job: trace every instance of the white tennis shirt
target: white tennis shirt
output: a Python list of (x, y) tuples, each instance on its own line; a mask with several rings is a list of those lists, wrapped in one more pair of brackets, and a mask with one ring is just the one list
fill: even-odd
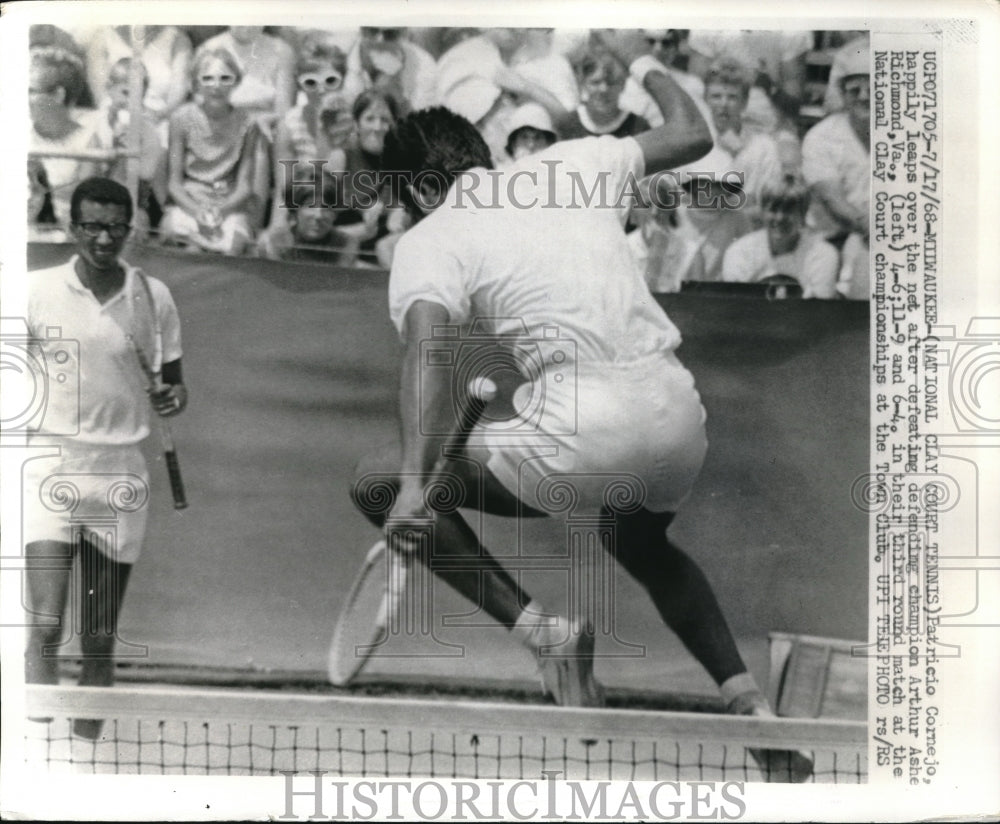
[(45, 359), (47, 401), (38, 431), (41, 435), (70, 435), (77, 442), (101, 445), (125, 445), (139, 443), (150, 434), (150, 403), (146, 393), (146, 381), (125, 331), (129, 329), (154, 370), (181, 357), (180, 328), (177, 310), (168, 288), (156, 278), (146, 277), (154, 300), (161, 333), (158, 340), (145, 289), (139, 281), (136, 268), (122, 262), (127, 274), (122, 290), (102, 305), (81, 282), (75, 272), (76, 255), (66, 264), (28, 274), (28, 332)]
[(511, 334), (520, 340), (550, 337), (555, 326), (559, 337), (573, 341), (579, 365), (626, 364), (679, 346), (680, 334), (653, 298), (633, 261), (623, 228), (636, 184), (645, 170), (643, 154), (635, 139), (603, 136), (564, 142), (498, 170), (474, 169), (458, 178), (448, 191), (445, 202), (406, 233), (395, 250), (389, 286), (390, 315), (402, 335), (406, 313), (414, 301), (425, 300), (445, 306), (454, 325), (487, 318), (493, 334)]

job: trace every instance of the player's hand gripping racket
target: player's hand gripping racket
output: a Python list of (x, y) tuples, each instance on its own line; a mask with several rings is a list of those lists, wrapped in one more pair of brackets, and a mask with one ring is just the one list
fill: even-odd
[[(157, 421), (175, 509), (179, 510), (188, 507), (178, 458), (168, 423), (158, 413), (154, 415)], [(148, 391), (152, 394), (160, 391), (160, 385), (155, 372), (150, 365), (147, 359), (134, 340), (130, 340), (140, 367), (146, 379)]]
[[(384, 539), (378, 541), (369, 551), (361, 568), (351, 587), (336, 624), (328, 656), (328, 679), (334, 686), (346, 686), (359, 674), (385, 637), (394, 615), (398, 615), (406, 590), (413, 553), (389, 548)], [(466, 396), (460, 399), (459, 419), (456, 427), (448, 437), (425, 485), (430, 486), (442, 476), (450, 456), (463, 448), (485, 408), (497, 393), (496, 385), (488, 378), (478, 378), (470, 383)]]

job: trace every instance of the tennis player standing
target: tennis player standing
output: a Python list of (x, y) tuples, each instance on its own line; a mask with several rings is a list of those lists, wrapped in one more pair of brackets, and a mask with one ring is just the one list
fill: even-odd
[[(401, 120), (386, 138), (385, 167), (411, 175), (401, 194), (420, 221), (398, 242), (389, 285), (390, 315), (405, 344), (400, 396), (402, 442), (362, 461), (358, 478), (372, 472), (399, 472), (399, 490), (389, 517), (404, 522), (425, 517), (424, 483), (444, 440), (421, 433), (445, 431), (451, 413), (446, 371), (422, 368), (421, 349), (439, 326), (488, 319), (494, 334), (529, 344), (546, 338), (546, 327), (574, 342), (576, 382), (557, 380), (567, 364), (549, 361), (515, 397), (515, 405), (544, 381), (544, 410), (523, 440), (497, 434), (487, 422), (476, 435), (490, 450), (483, 477), (469, 461), (452, 461), (448, 469), (467, 484), (465, 504), (499, 515), (539, 511), (547, 478), (575, 476), (578, 506), (603, 509), (604, 474), (625, 473), (641, 480), (646, 500), (636, 512), (616, 515), (617, 559), (648, 591), (660, 615), (715, 680), (730, 713), (770, 715), (767, 702), (745, 666), (710, 585), (697, 564), (666, 537), (667, 528), (698, 475), (706, 451), (705, 414), (692, 377), (673, 354), (681, 335), (652, 297), (630, 260), (624, 225), (630, 198), (617, 205), (621, 191), (643, 176), (697, 161), (713, 148), (709, 129), (693, 100), (677, 86), (635, 33), (607, 32), (600, 36), (660, 106), (666, 124), (631, 138), (593, 137), (563, 142), (490, 174), (490, 152), (471, 123), (442, 108), (423, 110)], [(560, 705), (597, 706), (603, 699), (592, 672), (594, 641), (585, 626), (540, 620), (543, 610), (486, 551), (460, 513), (436, 514), (434, 555), (470, 558), (473, 571), (434, 570), (459, 591), (478, 603), (538, 657), (544, 690)], [(590, 190), (603, 176), (608, 196), (583, 205), (578, 182)], [(363, 496), (362, 483), (354, 486), (355, 503), (378, 523)], [(807, 777), (812, 766), (804, 759), (791, 769), (798, 779)], [(538, 656), (539, 649), (562, 642), (560, 657)]]
[[(82, 668), (78, 683), (87, 686), (110, 686), (114, 681), (113, 656), (120, 608), (133, 564), (139, 557), (146, 527), (149, 477), (139, 445), (150, 433), (150, 408), (163, 417), (175, 416), (187, 406), (187, 392), (182, 381), (179, 317), (167, 286), (123, 261), (120, 255), (131, 228), (133, 204), (127, 188), (107, 178), (90, 178), (77, 185), (71, 200), (71, 231), (78, 252), (66, 264), (29, 274), (28, 324), (32, 345), (38, 347), (47, 365), (48, 403), (39, 429), (30, 435), (30, 444), (58, 446), (59, 455), (31, 460), (26, 466), (24, 535), (31, 620), (26, 652), (26, 680), (31, 683), (57, 684), (59, 648), (68, 641), (61, 628), (74, 622), (66, 607), (74, 557), (80, 586), (70, 602), (81, 623)], [(159, 391), (150, 392), (136, 349), (161, 379)], [(76, 720), (76, 733), (97, 737), (99, 722)]]

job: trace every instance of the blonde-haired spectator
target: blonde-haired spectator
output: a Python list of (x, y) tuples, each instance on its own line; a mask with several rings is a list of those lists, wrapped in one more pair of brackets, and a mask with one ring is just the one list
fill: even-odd
[(792, 276), (802, 287), (804, 298), (833, 298), (837, 296), (839, 257), (837, 250), (818, 233), (804, 226), (810, 198), (808, 189), (802, 181), (789, 175), (785, 180), (768, 183), (762, 188), (761, 201), (765, 227), (734, 241), (724, 253), (722, 279), (729, 282), (759, 282), (778, 275)]
[(737, 30), (719, 31), (691, 30), (688, 39), (690, 53), (689, 70), (705, 79), (712, 65), (720, 60), (731, 60), (749, 67), (753, 74), (745, 115), (745, 121), (750, 130), (772, 133), (796, 117), (802, 100), (806, 70), (806, 54), (812, 48), (813, 36), (812, 31), (795, 31)]
[(597, 48), (591, 48), (581, 59), (577, 70), (581, 93), (581, 105), (556, 122), (557, 132), (562, 139), (573, 139), (590, 136), (607, 135), (622, 137), (634, 135), (648, 130), (651, 126), (645, 119), (632, 112), (622, 109), (619, 102), (629, 70), (610, 52)]
[(169, 194), (174, 203), (166, 211), (160, 229), (164, 238), (188, 243), (207, 251), (241, 254), (249, 244), (259, 212), (253, 186), (255, 167), (266, 160), (261, 137), (255, 121), (247, 111), (232, 105), (231, 96), (241, 77), (240, 67), (230, 52), (208, 48), (198, 51), (193, 66), (195, 95), (193, 101), (178, 108), (171, 117), (169, 156)]
[[(150, 227), (150, 214), (154, 206), (156, 210), (162, 209), (167, 200), (167, 182), (166, 149), (161, 145), (155, 115), (142, 107), (139, 129), (139, 153), (138, 164), (139, 190), (133, 218), (133, 240), (145, 239)], [(134, 60), (125, 56), (112, 65), (105, 87), (106, 93), (94, 121), (99, 144), (102, 148), (124, 152), (128, 150), (131, 127), (130, 98), (130, 74)], [(125, 157), (119, 157), (111, 163), (106, 173), (108, 177), (122, 184), (127, 184), (129, 160)], [(137, 65), (142, 79), (143, 100), (148, 86), (148, 76), (142, 63)]]
[(710, 113), (717, 148), (726, 152), (731, 160), (731, 168), (744, 174), (743, 189), (747, 196), (746, 208), (753, 220), (759, 215), (761, 189), (767, 184), (780, 182), (787, 174), (798, 174), (800, 165), (800, 153), (798, 141), (793, 135), (784, 134), (781, 140), (770, 134), (754, 130), (746, 124), (745, 117), (751, 85), (750, 68), (728, 59), (715, 64), (708, 72), (705, 79), (705, 102)]
[(122, 59), (133, 57), (137, 50), (146, 73), (147, 83), (142, 105), (157, 122), (161, 144), (165, 149), (167, 142), (167, 123), (172, 112), (186, 100), (190, 87), (189, 73), (193, 47), (187, 35), (175, 26), (125, 26), (103, 27), (96, 31), (90, 41), (87, 58), (91, 88), (99, 100), (106, 94), (106, 86), (112, 67)]
[(242, 79), (232, 95), (231, 103), (234, 107), (244, 109), (260, 118), (261, 124), (267, 129), (281, 118), (294, 104), (296, 95), (295, 72), (296, 56), (291, 46), (283, 39), (265, 33), (263, 26), (232, 26), (225, 31), (205, 41), (201, 48), (207, 50), (224, 49), (234, 56), (241, 71)]

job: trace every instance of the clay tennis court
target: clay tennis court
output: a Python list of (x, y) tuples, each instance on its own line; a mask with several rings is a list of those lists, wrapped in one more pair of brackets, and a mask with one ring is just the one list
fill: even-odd
[[(365, 450), (395, 434), (399, 344), (387, 317), (386, 273), (146, 251), (129, 258), (170, 286), (181, 314), (190, 408), (173, 425), (191, 508), (175, 513), (154, 438), (148, 444), (154, 499), (146, 549), (132, 578), (121, 625), (121, 640), (149, 647), (136, 662), (321, 674), (337, 613), (361, 559), (378, 534), (353, 509), (346, 493), (351, 471)], [(851, 504), (851, 483), (868, 469), (868, 306), (840, 301), (766, 301), (758, 289), (715, 289), (671, 295), (664, 304), (685, 338), (678, 356), (694, 374), (708, 414), (709, 456), (692, 497), (671, 528), (674, 539), (700, 563), (715, 588), (751, 668), (762, 682), (767, 678), (767, 635), (774, 631), (863, 639), (867, 632), (867, 516)], [(644, 593), (621, 573), (616, 578), (615, 626), (619, 640), (646, 647), (636, 658), (603, 657), (598, 644), (597, 676), (611, 685), (712, 695), (714, 684), (662, 625)], [(531, 661), (502, 631), (479, 616), (434, 626), (436, 640), (412, 656), (375, 659), (371, 671), (525, 681), (533, 677)], [(565, 544), (566, 524), (547, 519), (526, 525), (523, 554), (544, 553)], [(483, 524), (485, 541), (500, 558), (518, 553), (513, 522), (489, 518)], [(526, 587), (557, 607), (565, 598), (565, 577), (554, 573), (524, 573)], [(440, 583), (434, 590), (435, 616), (468, 613), (469, 606)], [(68, 247), (36, 246), (28, 252), (31, 269), (57, 263), (70, 255)], [(139, 651), (119, 643), (122, 660)]]

